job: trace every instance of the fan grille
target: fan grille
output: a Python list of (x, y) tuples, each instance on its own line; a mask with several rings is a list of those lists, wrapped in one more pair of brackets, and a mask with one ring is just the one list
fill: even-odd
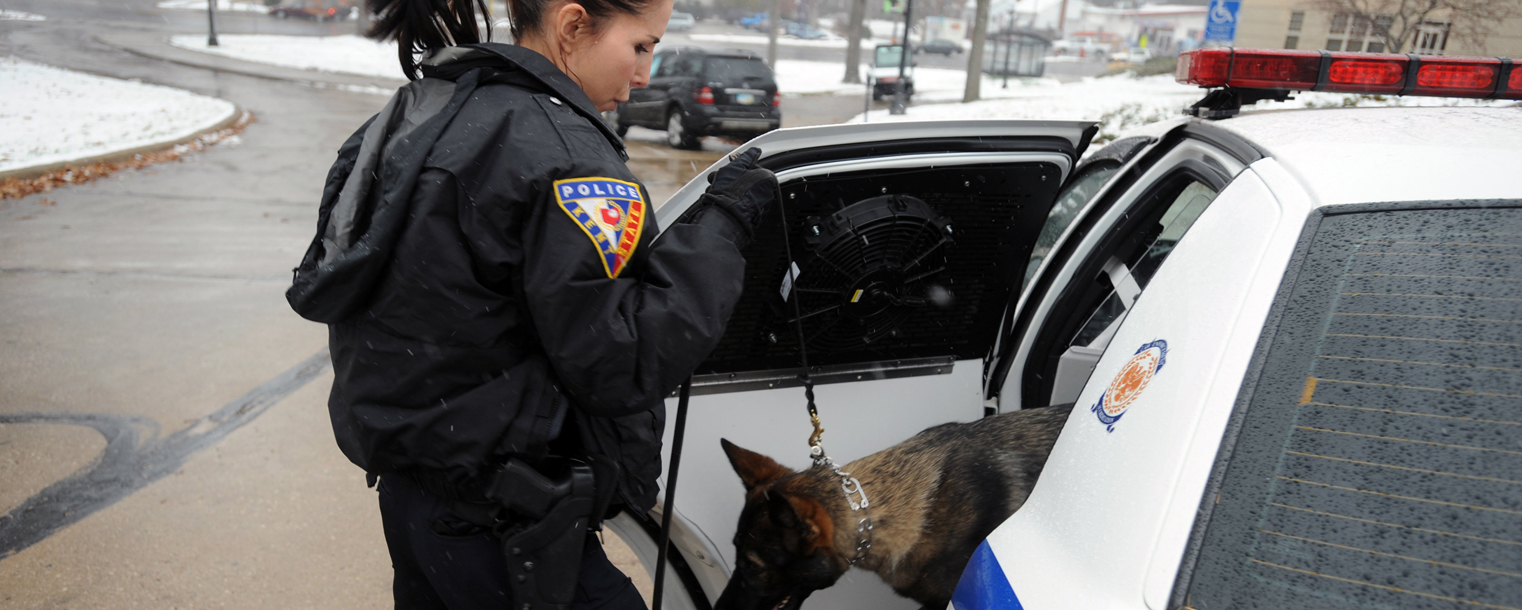
[(950, 306), (948, 289), (935, 283), (946, 270), (946, 249), (952, 246), (950, 221), (938, 215), (926, 202), (908, 195), (888, 195), (860, 201), (826, 218), (808, 217), (808, 241), (815, 255), (802, 268), (796, 287), (801, 314), (809, 321), (805, 334), (809, 348), (834, 351), (860, 347), (887, 337), (897, 337), (899, 326), (919, 309), (932, 306)]

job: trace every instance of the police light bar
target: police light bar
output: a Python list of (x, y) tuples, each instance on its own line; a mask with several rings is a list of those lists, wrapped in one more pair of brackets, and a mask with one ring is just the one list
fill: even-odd
[[(1210, 48), (1191, 51), (1180, 55), (1175, 75), (1177, 82), (1209, 88), (1223, 87), (1244, 90), (1273, 90), (1280, 95), (1251, 94), (1234, 96), (1243, 104), (1260, 99), (1285, 99), (1288, 91), (1318, 91), (1352, 93), (1500, 99), (1522, 99), (1522, 70), (1508, 58), (1458, 57), (1265, 49)], [(1223, 113), (1218, 108), (1216, 115), (1231, 116), (1235, 108)]]

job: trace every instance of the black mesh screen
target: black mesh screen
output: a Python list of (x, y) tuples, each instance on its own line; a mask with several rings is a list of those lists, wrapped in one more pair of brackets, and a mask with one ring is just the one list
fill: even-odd
[[(800, 270), (799, 285), (809, 288), (831, 265), (810, 248), (811, 218), (827, 218), (862, 200), (889, 195), (907, 195), (918, 199), (951, 225), (951, 243), (937, 249), (936, 258), (944, 257), (944, 269), (936, 274), (934, 283), (947, 291), (934, 304), (910, 306), (906, 315), (887, 316), (894, 326), (865, 328), (859, 341), (826, 326), (840, 317), (814, 316), (803, 319), (807, 336), (830, 338), (809, 344), (810, 365), (830, 365), (936, 356), (985, 357), (997, 333), (998, 321), (1060, 184), (1060, 167), (1046, 162), (921, 169), (841, 173), (790, 181), (783, 189), (793, 252)], [(745, 291), (721, 343), (696, 372), (702, 374), (791, 368), (799, 365), (796, 334), (789, 322), (793, 315), (782, 299), (781, 288), (788, 265), (777, 214), (771, 211), (764, 220), (755, 241), (744, 253), (748, 263)], [(905, 247), (923, 247), (924, 239), (904, 238)]]
[(1522, 209), (1446, 209), (1358, 213), (1325, 217), (1311, 240), (1241, 425), (1184, 601), (1189, 608), (1522, 608)]

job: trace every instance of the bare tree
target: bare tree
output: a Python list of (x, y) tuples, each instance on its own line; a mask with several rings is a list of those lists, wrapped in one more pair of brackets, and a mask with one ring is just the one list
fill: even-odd
[(968, 54), (968, 63), (964, 88), (964, 103), (976, 101), (980, 98), (981, 90), (983, 59), (984, 47), (986, 43), (991, 0), (977, 0), (972, 31), (972, 46)]
[(861, 33), (863, 28), (866, 10), (866, 0), (852, 0), (849, 18), (847, 24), (848, 31), (847, 35), (848, 45), (843, 83), (858, 84), (862, 82), (860, 71), (861, 57), (860, 50), (862, 39)]
[(1310, 0), (1310, 7), (1333, 14), (1334, 19), (1347, 19), (1347, 26), (1358, 32), (1368, 27), (1375, 37), (1383, 40), (1386, 52), (1399, 53), (1415, 43), (1419, 32), (1435, 23), (1447, 23), (1449, 38), (1463, 40), (1483, 52), (1487, 41), (1496, 26), (1505, 19), (1522, 15), (1522, 0)]

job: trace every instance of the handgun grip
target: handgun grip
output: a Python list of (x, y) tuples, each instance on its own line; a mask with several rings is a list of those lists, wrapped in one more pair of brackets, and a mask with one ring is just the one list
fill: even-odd
[(569, 477), (559, 482), (552, 481), (527, 464), (517, 459), (510, 459), (498, 471), (485, 493), (488, 497), (519, 513), (537, 520), (545, 517), (556, 502), (570, 494), (573, 480)]

